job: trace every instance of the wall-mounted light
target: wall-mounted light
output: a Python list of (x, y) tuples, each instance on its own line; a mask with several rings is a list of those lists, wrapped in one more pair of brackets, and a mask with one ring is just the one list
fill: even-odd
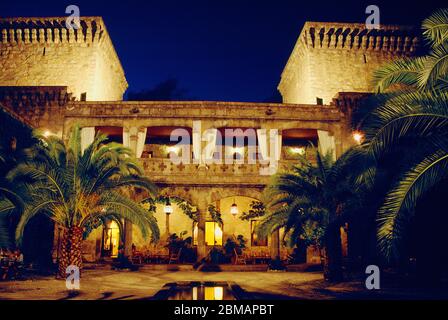
[(178, 154), (179, 150), (179, 147), (173, 146), (169, 146), (171, 147), (167, 147), (167, 152), (169, 153), (174, 152), (172, 153)]
[(354, 140), (359, 144), (363, 141), (364, 137), (364, 136), (361, 132), (355, 131), (352, 135)]
[(173, 211), (173, 209), (170, 202), (169, 198), (168, 198), (165, 205), (164, 210), (165, 214), (167, 214), (167, 215), (172, 213)]
[(239, 212), (237, 204), (235, 202), (235, 198), (234, 201), (230, 208), (230, 213), (234, 216), (238, 215)]
[(230, 147), (231, 153), (234, 153), (243, 154), (244, 150), (244, 147)]
[(291, 149), (290, 147), (290, 152), (294, 154), (303, 155), (305, 154), (305, 148), (303, 147), (292, 147)]

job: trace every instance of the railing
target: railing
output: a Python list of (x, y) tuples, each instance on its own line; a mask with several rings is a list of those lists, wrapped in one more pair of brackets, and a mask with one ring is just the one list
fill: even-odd
[[(262, 169), (269, 167), (260, 163), (252, 164), (245, 163), (241, 164), (234, 163), (232, 164), (211, 164), (207, 165), (189, 164), (174, 164), (170, 159), (154, 158), (143, 158), (139, 160), (144, 170), (146, 176), (157, 183), (180, 184), (231, 184), (235, 183), (242, 184), (268, 184), (271, 175), (262, 174)], [(296, 160), (280, 160), (278, 164), (278, 171), (282, 171), (286, 170), (298, 162)]]

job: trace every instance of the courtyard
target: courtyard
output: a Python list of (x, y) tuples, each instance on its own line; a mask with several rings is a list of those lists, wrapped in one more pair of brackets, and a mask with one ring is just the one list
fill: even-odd
[(214, 272), (151, 270), (144, 269), (135, 272), (125, 271), (113, 271), (106, 267), (98, 269), (88, 269), (84, 271), (81, 280), (81, 287), (79, 291), (69, 292), (65, 286), (65, 281), (58, 280), (53, 276), (45, 276), (29, 275), (21, 280), (5, 282), (0, 282), (0, 300), (15, 300), (19, 299), (36, 300), (142, 300), (151, 299), (165, 284), (175, 282), (194, 281), (233, 282), (237, 284), (246, 292), (249, 299), (271, 300), (280, 299), (297, 299), (301, 300), (318, 299), (326, 300), (341, 299), (414, 299), (447, 299), (448, 293), (444, 290), (431, 289), (427, 291), (406, 286), (395, 287), (386, 283), (381, 290), (366, 290), (362, 280), (353, 280), (340, 283), (331, 283), (323, 281), (322, 272)]

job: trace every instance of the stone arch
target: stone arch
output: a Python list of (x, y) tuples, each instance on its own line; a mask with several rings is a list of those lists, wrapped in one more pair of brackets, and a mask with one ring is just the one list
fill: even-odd
[(238, 187), (234, 187), (232, 188), (221, 188), (217, 190), (217, 189), (213, 188), (210, 193), (211, 195), (211, 202), (213, 202), (230, 197), (235, 196), (239, 196), (251, 198), (261, 201), (262, 196), (263, 188)]
[(192, 191), (187, 187), (166, 186), (161, 188), (160, 187), (158, 195), (169, 196), (180, 198), (186, 201), (192, 205), (196, 205), (196, 204), (193, 199), (192, 195)]

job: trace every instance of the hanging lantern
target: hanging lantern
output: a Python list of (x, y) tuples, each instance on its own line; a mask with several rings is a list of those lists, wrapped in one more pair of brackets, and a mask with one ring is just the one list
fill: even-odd
[(173, 209), (170, 202), (169, 198), (168, 198), (165, 205), (164, 210), (165, 213), (167, 214), (171, 214), (173, 211)]
[(238, 215), (239, 211), (238, 213), (238, 207), (234, 200), (233, 204), (232, 204), (230, 209), (230, 213), (234, 216)]

